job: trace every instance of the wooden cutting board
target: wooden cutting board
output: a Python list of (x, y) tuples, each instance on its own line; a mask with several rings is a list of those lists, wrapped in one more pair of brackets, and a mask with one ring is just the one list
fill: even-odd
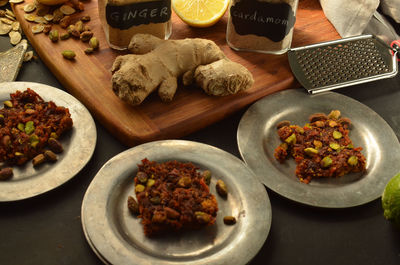
[[(214, 97), (208, 96), (199, 88), (192, 87), (188, 88), (180, 86), (174, 100), (169, 103), (162, 103), (156, 94), (146, 99), (142, 105), (133, 107), (123, 102), (112, 92), (110, 70), (115, 57), (123, 53), (114, 51), (108, 47), (99, 20), (97, 8), (97, 0), (85, 1), (85, 12), (74, 14), (73, 18), (77, 20), (84, 15), (90, 15), (91, 20), (88, 24), (96, 37), (100, 40), (101, 50), (92, 55), (83, 54), (88, 44), (74, 39), (52, 43), (44, 33), (33, 35), (31, 28), (35, 23), (29, 22), (24, 19), (23, 5), (34, 0), (28, 0), (12, 7), (28, 39), (46, 65), (69, 92), (76, 97), (89, 109), (96, 119), (104, 125), (114, 136), (127, 145), (131, 146), (152, 140), (178, 138), (205, 127), (225, 117), (259, 99), (274, 92), (288, 88), (299, 87), (291, 72), (286, 55), (273, 55), (245, 52), (236, 52), (230, 49), (225, 40), (225, 34), (227, 22), (227, 14), (215, 25), (209, 28), (198, 29), (187, 26), (174, 13), (172, 18), (173, 24), (172, 40), (190, 37), (208, 38), (216, 42), (231, 60), (241, 63), (251, 71), (255, 80), (253, 87), (245, 92), (230, 96), (222, 97)], [(324, 15), (318, 0), (300, 0), (295, 27), (292, 47), (296, 47), (328, 40), (338, 39), (339, 35)], [(74, 61), (65, 60), (60, 53), (66, 49), (70, 49), (75, 51), (77, 55)], [(52, 26), (60, 31), (64, 31), (57, 25)]]

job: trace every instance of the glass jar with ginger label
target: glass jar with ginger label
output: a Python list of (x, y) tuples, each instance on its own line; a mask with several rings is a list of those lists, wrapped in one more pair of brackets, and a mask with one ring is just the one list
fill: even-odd
[(171, 22), (171, 0), (156, 0), (152, 1), (134, 0), (99, 0), (98, 5), (100, 19), (109, 45), (113, 49), (123, 50), (127, 48), (133, 35), (140, 33), (147, 33), (163, 39), (168, 39), (171, 34), (172, 23)]
[(231, 0), (231, 4), (229, 10), (229, 14), (226, 38), (229, 46), (236, 50), (252, 51), (265, 53), (280, 54), (284, 53), (290, 48), (296, 16), (298, 0)]

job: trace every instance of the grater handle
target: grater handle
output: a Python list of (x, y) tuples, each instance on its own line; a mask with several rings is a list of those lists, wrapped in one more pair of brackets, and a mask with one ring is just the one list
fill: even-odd
[(396, 40), (392, 42), (390, 46), (392, 47), (392, 54), (397, 56), (397, 61), (400, 61), (400, 40)]

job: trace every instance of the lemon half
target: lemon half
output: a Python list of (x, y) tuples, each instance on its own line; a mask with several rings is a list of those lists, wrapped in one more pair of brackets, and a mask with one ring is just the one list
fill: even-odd
[(229, 5), (230, 0), (172, 0), (172, 7), (176, 14), (186, 23), (191, 26), (196, 27), (208, 27), (214, 25), (224, 14)]

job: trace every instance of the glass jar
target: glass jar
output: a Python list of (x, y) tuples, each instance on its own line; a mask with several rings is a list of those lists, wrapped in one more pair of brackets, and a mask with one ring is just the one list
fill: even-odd
[(98, 5), (99, 15), (109, 46), (114, 49), (123, 50), (127, 48), (132, 37), (138, 33), (147, 33), (163, 39), (168, 39), (171, 34), (172, 25), (171, 20), (171, 0), (155, 0), (151, 1), (137, 0), (99, 0)]
[(226, 37), (228, 45), (235, 50), (251, 51), (276, 54), (283, 54), (290, 48), (296, 16), (298, 0), (231, 0)]

